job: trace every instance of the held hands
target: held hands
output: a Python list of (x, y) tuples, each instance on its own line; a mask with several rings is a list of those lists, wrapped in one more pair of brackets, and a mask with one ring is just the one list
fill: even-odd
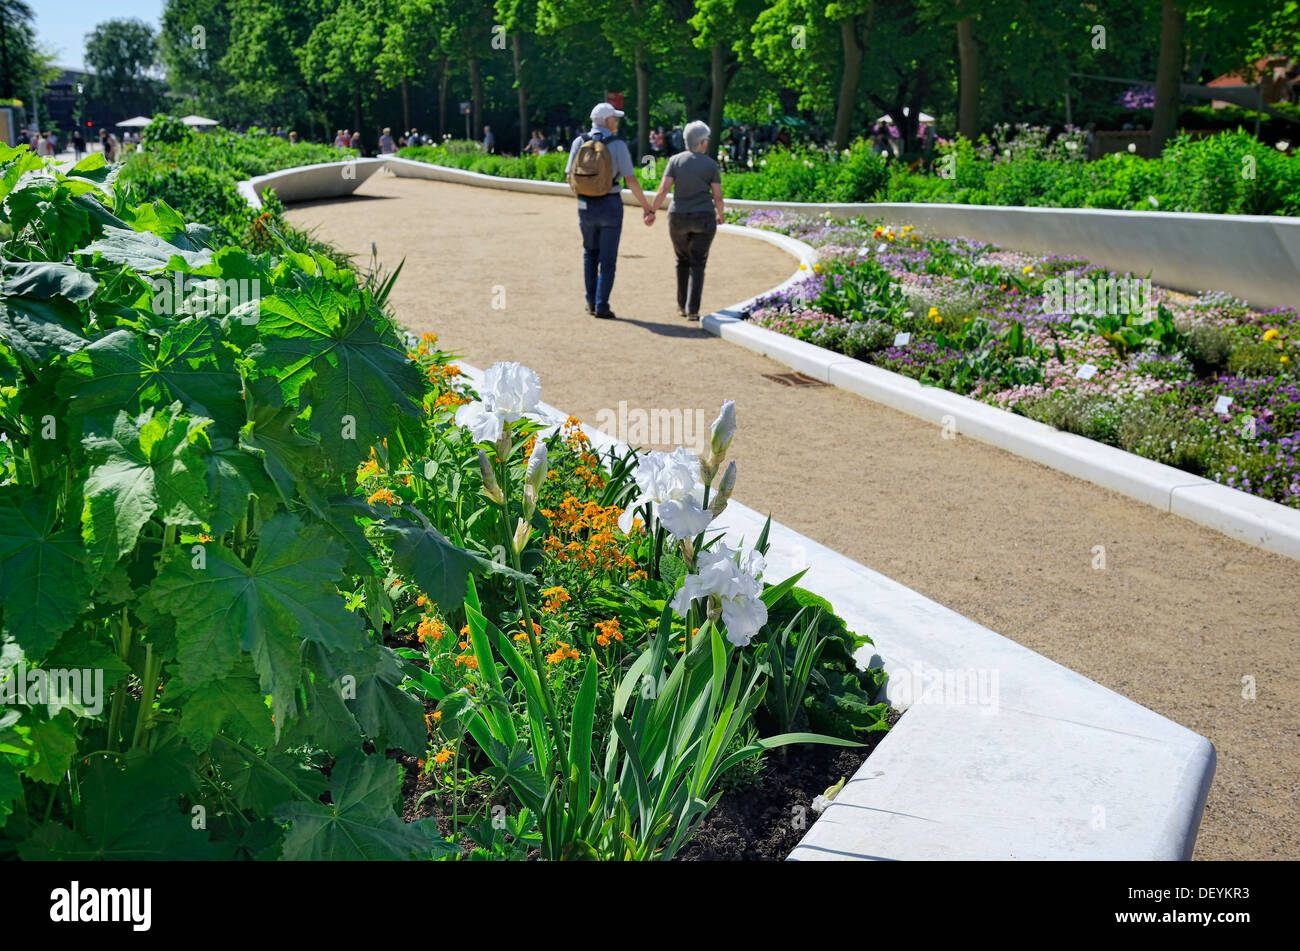
[(645, 206), (643, 213), (643, 221), (646, 226), (649, 227), (653, 225), (655, 220), (655, 212), (653, 208), (649, 206)]

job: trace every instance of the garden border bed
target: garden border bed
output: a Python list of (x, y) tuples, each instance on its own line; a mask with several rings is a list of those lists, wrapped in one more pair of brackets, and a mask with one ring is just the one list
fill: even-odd
[[(766, 576), (778, 580), (808, 568), (800, 585), (828, 600), (849, 628), (875, 641), (858, 656), (860, 666), (882, 665), (890, 675), (883, 698), (905, 713), (791, 854), (791, 860), (854, 859), (1101, 859), (1190, 860), (1216, 762), (1215, 749), (1208, 739), (820, 544), (772, 520)], [(759, 537), (767, 517), (733, 500), (714, 526), (734, 548)], [(626, 451), (625, 444), (584, 423), (594, 451)], [(994, 702), (973, 702), (964, 689), (973, 674)], [(482, 384), (482, 370), (457, 362), (474, 387)], [(561, 410), (542, 404), (556, 421), (565, 418)], [(960, 701), (946, 683), (962, 688)], [(942, 689), (928, 693), (936, 678)]]

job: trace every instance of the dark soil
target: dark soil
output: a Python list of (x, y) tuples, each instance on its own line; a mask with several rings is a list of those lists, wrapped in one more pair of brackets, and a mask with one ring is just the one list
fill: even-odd
[[(757, 784), (731, 789), (721, 797), (685, 848), (677, 855), (677, 861), (783, 861), (798, 844), (818, 815), (811, 811), (811, 801), (843, 777), (850, 779), (886, 733), (877, 731), (864, 737), (865, 747), (846, 748), (820, 745), (792, 747), (783, 759), (780, 750), (769, 752)], [(887, 720), (892, 726), (901, 714), (892, 711)]]

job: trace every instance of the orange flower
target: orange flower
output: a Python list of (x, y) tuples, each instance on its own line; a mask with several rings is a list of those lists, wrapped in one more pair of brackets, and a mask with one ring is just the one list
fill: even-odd
[(400, 498), (387, 488), (381, 488), (372, 494), (367, 499), (368, 503), (373, 504), (377, 501), (382, 501), (391, 505), (396, 505), (401, 503)]
[(451, 759), (453, 755), (452, 751), (448, 748), (444, 746), (435, 756), (435, 762), (439, 765), (443, 765)]
[(567, 658), (576, 659), (580, 657), (579, 653), (569, 643), (562, 641), (557, 641), (558, 648), (546, 657), (549, 664), (556, 664), (561, 662)]
[(558, 612), (563, 604), (571, 600), (571, 597), (565, 588), (559, 586), (546, 589), (541, 592), (542, 597), (546, 599), (546, 603), (542, 609), (544, 612), (554, 614)]
[(609, 620), (596, 622), (594, 626), (597, 631), (596, 641), (600, 647), (607, 647), (611, 640), (622, 641), (623, 637), (618, 619), (614, 618)]
[(434, 617), (423, 617), (417, 627), (417, 637), (422, 643), (435, 642), (440, 640), (449, 632), (443, 620)]

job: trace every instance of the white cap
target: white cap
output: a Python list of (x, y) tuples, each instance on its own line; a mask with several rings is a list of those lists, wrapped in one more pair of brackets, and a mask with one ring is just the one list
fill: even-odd
[(603, 102), (596, 105), (591, 112), (591, 119), (594, 121), (600, 121), (612, 117), (622, 117), (625, 115), (624, 111), (616, 109), (608, 102)]

